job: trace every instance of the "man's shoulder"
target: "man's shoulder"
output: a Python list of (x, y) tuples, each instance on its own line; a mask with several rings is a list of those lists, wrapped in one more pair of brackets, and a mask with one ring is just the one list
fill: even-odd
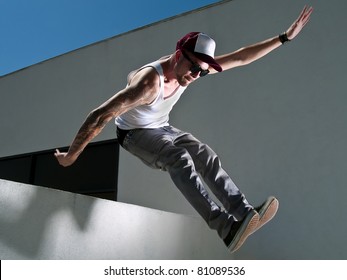
[(156, 80), (161, 78), (159, 77), (164, 75), (163, 65), (170, 57), (170, 55), (167, 55), (160, 58), (159, 59), (152, 62), (146, 64), (137, 69), (134, 70), (129, 73), (127, 79), (129, 85), (135, 76), (137, 77), (139, 76), (142, 78), (148, 79), (152, 79)]

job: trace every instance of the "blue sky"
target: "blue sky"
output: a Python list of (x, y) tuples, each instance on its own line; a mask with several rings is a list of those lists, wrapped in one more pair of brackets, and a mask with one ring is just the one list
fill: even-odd
[(218, 0), (131, 0), (127, 1), (121, 0), (0, 0), (0, 76), (7, 74), (56, 56), (93, 43), (179, 14), (214, 3), (219, 2)]

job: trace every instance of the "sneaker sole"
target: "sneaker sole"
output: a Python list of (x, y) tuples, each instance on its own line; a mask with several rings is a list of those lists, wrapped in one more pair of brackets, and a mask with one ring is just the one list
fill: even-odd
[(241, 247), (248, 237), (250, 235), (254, 232), (256, 227), (257, 227), (259, 220), (259, 214), (254, 211), (252, 211), (253, 213), (248, 214), (245, 219), (240, 228), (237, 232), (234, 238), (228, 247), (228, 248), (231, 254), (232, 253), (236, 251)]
[(272, 219), (276, 214), (278, 210), (279, 206), (279, 201), (274, 197), (269, 197), (258, 213), (259, 215), (259, 222), (258, 224), (252, 233), (258, 230)]

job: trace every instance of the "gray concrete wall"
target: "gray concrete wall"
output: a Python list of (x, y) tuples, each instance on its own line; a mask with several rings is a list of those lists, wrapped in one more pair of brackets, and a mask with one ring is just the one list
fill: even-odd
[[(347, 259), (346, 246), (347, 227), (343, 222), (345, 211), (344, 206), (347, 193), (346, 159), (347, 119), (346, 106), (347, 96), (345, 92), (346, 38), (343, 34), (347, 21), (345, 14), (347, 2), (342, 0), (324, 1), (313, 0), (306, 4), (314, 6), (315, 10), (310, 23), (298, 38), (275, 51), (267, 57), (248, 66), (205, 78), (190, 87), (176, 106), (171, 116), (171, 123), (191, 133), (210, 144), (220, 155), (225, 168), (253, 204), (261, 203), (269, 194), (277, 196), (281, 203), (279, 212), (274, 221), (253, 237), (240, 252), (236, 254), (236, 258), (279, 259)], [(1, 103), (0, 118), (1, 139), (0, 156), (8, 155), (68, 145), (88, 112), (122, 88), (128, 72), (137, 67), (173, 51), (177, 38), (190, 31), (200, 30), (210, 34), (217, 42), (217, 55), (278, 34), (287, 28), (298, 15), (305, 3), (299, 0), (234, 0), (197, 11), (109, 39), (0, 78)], [(136, 159), (122, 151), (120, 156), (119, 197), (121, 201), (173, 212), (197, 215), (172, 184), (166, 173), (149, 169)], [(111, 123), (96, 140), (115, 138), (114, 127)]]
[(66, 259), (114, 259), (228, 259), (232, 257), (217, 236), (211, 232), (203, 222), (198, 218), (117, 202), (110, 201), (46, 188), (0, 180), (0, 259), (51, 259), (55, 260)]

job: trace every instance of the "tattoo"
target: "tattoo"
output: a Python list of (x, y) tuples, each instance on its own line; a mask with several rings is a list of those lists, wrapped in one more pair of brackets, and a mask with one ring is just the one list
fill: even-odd
[(84, 149), (91, 140), (96, 137), (109, 121), (108, 118), (103, 118), (97, 115), (96, 111), (94, 111), (90, 113), (78, 132), (70, 147), (69, 152), (71, 155), (76, 156), (76, 157), (82, 153)]
[[(133, 84), (126, 88), (120, 91), (115, 95), (99, 107), (90, 113), (81, 127), (72, 143), (68, 152), (69, 156), (76, 157), (80, 154), (91, 140), (98, 135), (105, 126), (112, 118), (140, 105), (150, 103), (155, 97), (158, 91), (159, 83), (159, 77), (155, 71), (151, 69), (147, 69), (145, 73), (141, 74)], [(130, 73), (129, 78), (134, 80), (134, 74)]]

